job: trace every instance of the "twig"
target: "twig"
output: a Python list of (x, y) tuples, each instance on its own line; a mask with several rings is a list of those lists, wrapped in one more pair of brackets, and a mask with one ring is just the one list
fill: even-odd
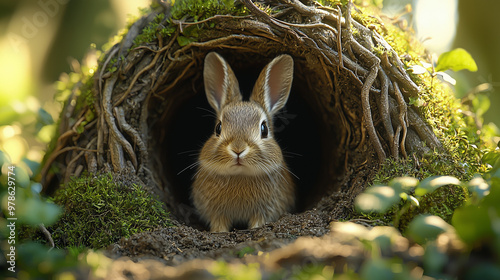
[[(332, 13), (316, 8), (304, 5), (304, 4), (299, 1), (295, 0), (281, 0), (281, 2), (283, 2), (295, 8), (295, 10), (302, 14), (309, 15), (319, 15), (323, 17), (323, 18), (332, 22), (337, 22), (338, 20), (337, 16)], [(346, 22), (346, 20), (342, 18), (341, 23), (343, 26)]]
[(55, 160), (58, 157), (62, 154), (69, 151), (76, 150), (93, 152), (97, 152), (97, 150), (90, 150), (83, 148), (75, 146), (71, 147), (69, 147), (61, 148), (56, 151), (53, 151), (50, 156), (47, 160), (43, 167), (41, 171), (41, 175), (44, 177), (47, 176), (48, 171)]
[(177, 36), (179, 31), (177, 31), (174, 36), (173, 35), (168, 45), (164, 47), (162, 47), (163, 42), (162, 38), (160, 34), (158, 34), (159, 49), (150, 64), (145, 67), (142, 69), (135, 75), (126, 91), (123, 94), (114, 105), (115, 107), (121, 104), (125, 99), (131, 91), (136, 82), (141, 75), (155, 66), (157, 61), (160, 56), (161, 53), (166, 50), (170, 48), (175, 41), (175, 39)]
[(341, 33), (342, 35), (341, 29), (342, 24), (340, 19), (342, 18), (342, 12), (339, 5), (338, 7), (337, 5), (338, 16), (337, 27), (338, 31), (337, 36), (337, 48), (339, 60), (338, 66), (337, 68), (339, 73), (341, 68), (342, 70), (344, 67), (343, 63), (342, 50), (342, 40)]
[(192, 60), (185, 68), (182, 73), (178, 76), (177, 77), (170, 85), (161, 91), (158, 95), (161, 95), (173, 88), (184, 76), (189, 69), (190, 69), (193, 64), (194, 66), (195, 60)]
[(51, 234), (44, 225), (43, 223), (42, 223), (38, 225), (39, 227), (39, 228), (45, 236), (49, 243), (51, 247), (51, 249), (49, 251), (56, 247)]
[(99, 80), (98, 78), (99, 84), (99, 92), (102, 92), (102, 84), (104, 73), (104, 72), (106, 69), (108, 64), (111, 60), (116, 54), (119, 50), (119, 48), (115, 45), (107, 57), (104, 63), (101, 67), (102, 67), (100, 72), (99, 73)]
[(254, 4), (251, 0), (241, 0), (243, 3), (250, 11), (253, 14), (264, 21), (269, 23), (269, 24), (284, 30), (286, 32), (290, 34), (296, 38), (296, 39), (300, 40), (300, 38), (296, 32), (295, 32), (285, 24), (284, 24), (280, 21), (268, 15), (268, 14), (261, 10), (256, 6)]

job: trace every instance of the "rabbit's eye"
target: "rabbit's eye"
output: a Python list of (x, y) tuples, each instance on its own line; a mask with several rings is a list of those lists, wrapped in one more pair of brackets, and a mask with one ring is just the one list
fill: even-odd
[(268, 137), (268, 133), (269, 133), (268, 127), (266, 121), (263, 121), (261, 124), (261, 138), (263, 138), (263, 139)]
[(217, 137), (219, 137), (221, 133), (221, 128), (222, 130), (221, 126), (221, 122), (219, 121), (216, 126), (215, 129), (215, 133)]

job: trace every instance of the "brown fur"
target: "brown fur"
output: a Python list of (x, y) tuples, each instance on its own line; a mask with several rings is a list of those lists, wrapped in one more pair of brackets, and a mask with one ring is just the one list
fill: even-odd
[[(228, 231), (234, 222), (246, 222), (251, 229), (277, 219), (284, 213), (293, 209), (295, 194), (293, 179), (284, 161), (281, 149), (273, 137), (272, 128), (272, 116), (281, 109), (287, 101), (293, 75), (293, 61), (290, 56), (284, 55), (276, 58), (265, 67), (258, 79), (249, 101), (242, 101), (237, 80), (228, 64), (217, 53), (211, 53), (206, 56), (204, 69), (205, 87), (208, 101), (216, 111), (218, 120), (221, 124), (221, 135), (213, 135), (204, 145), (199, 156), (199, 168), (192, 187), (192, 199), (202, 219), (210, 224), (210, 230), (214, 232)], [(268, 124), (269, 133), (267, 138), (261, 138), (261, 125), (264, 121)]]

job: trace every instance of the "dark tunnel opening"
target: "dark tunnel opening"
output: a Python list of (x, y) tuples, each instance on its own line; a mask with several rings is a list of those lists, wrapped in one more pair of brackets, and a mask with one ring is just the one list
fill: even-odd
[[(295, 64), (294, 80), (288, 103), (274, 119), (275, 137), (282, 150), (289, 169), (295, 174), (297, 187), (295, 213), (313, 208), (322, 197), (330, 194), (338, 188), (338, 177), (342, 175), (343, 162), (340, 158), (336, 131), (342, 128), (339, 120), (325, 121), (325, 106), (332, 106), (315, 98), (315, 74), (298, 60)], [(190, 199), (191, 184), (196, 170), (197, 158), (202, 146), (214, 131), (215, 121), (214, 111), (207, 102), (203, 86), (202, 66), (193, 79), (185, 80), (173, 89), (180, 98), (173, 100), (169, 100), (161, 105), (167, 108), (163, 118), (155, 123), (151, 130), (152, 137), (158, 147), (154, 149), (161, 164), (157, 167), (165, 189), (170, 196), (165, 199), (173, 215), (180, 220), (192, 226), (200, 226)], [(232, 56), (221, 53), (228, 61), (237, 76), (244, 99), (247, 99), (260, 72), (268, 61), (263, 59), (244, 59), (246, 63), (230, 60)]]

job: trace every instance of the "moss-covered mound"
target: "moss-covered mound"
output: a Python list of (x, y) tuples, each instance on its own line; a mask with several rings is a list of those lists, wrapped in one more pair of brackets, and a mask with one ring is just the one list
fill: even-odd
[(156, 197), (147, 191), (142, 186), (134, 184), (125, 185), (123, 182), (115, 180), (111, 174), (101, 174), (97, 175), (91, 174), (71, 181), (54, 195), (54, 203), (64, 206), (64, 213), (58, 222), (50, 227), (55, 244), (59, 247), (78, 247), (101, 248), (118, 241), (122, 237), (129, 237), (134, 234), (159, 228), (170, 226), (169, 215)]
[[(285, 53), (293, 57), (295, 64), (294, 84), (286, 110), (276, 119), (277, 137), (286, 154), (299, 154), (286, 159), (292, 170), (299, 177), (297, 215), (297, 225), (303, 221), (298, 216), (309, 210), (322, 219), (318, 224), (323, 225), (335, 220), (353, 218), (353, 198), (374, 182), (386, 182), (398, 176), (413, 176), (420, 180), (433, 175), (451, 175), (467, 181), (475, 173), (485, 169), (481, 164), (481, 143), (473, 120), (461, 113), (469, 109), (455, 99), (450, 88), (436, 79), (431, 73), (413, 74), (410, 69), (428, 57), (409, 29), (394, 25), (392, 21), (379, 17), (380, 9), (361, 1), (354, 5), (348, 1), (260, 1), (178, 0), (172, 4), (158, 4), (136, 21), (101, 55), (96, 69), (83, 68), (83, 73), (69, 75), (67, 83), (58, 85), (65, 104), (60, 120), (58, 133), (47, 156), (42, 173), (44, 192), (51, 195), (62, 185), (56, 200), (66, 206), (75, 203), (62, 198), (77, 197), (75, 185), (88, 186), (96, 180), (84, 175), (109, 170), (115, 175), (125, 169), (149, 191), (156, 193), (175, 219), (193, 228), (203, 230), (190, 201), (189, 194), (198, 149), (213, 131), (213, 119), (204, 117), (203, 108), (209, 108), (203, 89), (203, 60), (207, 53), (215, 51), (224, 56), (235, 72), (244, 94), (247, 88), (251, 88), (263, 66), (276, 56)], [(102, 203), (94, 200), (103, 189), (120, 189), (120, 183), (107, 185), (102, 181), (101, 190), (81, 190), (93, 201), (79, 208), (90, 224), (101, 223), (106, 212), (87, 213), (103, 207)], [(134, 233), (129, 227), (142, 219), (136, 217), (114, 225), (113, 238)], [(65, 225), (56, 231), (67, 244), (94, 246), (108, 242), (87, 243), (79, 240), (80, 235), (63, 235)], [(116, 217), (126, 217), (134, 208), (125, 204), (106, 209)], [(438, 200), (454, 193), (442, 193), (437, 194)], [(461, 194), (459, 200), (447, 205), (459, 207)], [(449, 218), (449, 212), (441, 210), (443, 218)], [(83, 239), (97, 233), (88, 231)], [(71, 177), (83, 177), (72, 182)], [(430, 203), (431, 212), (436, 201)], [(78, 219), (77, 215), (64, 218)]]

